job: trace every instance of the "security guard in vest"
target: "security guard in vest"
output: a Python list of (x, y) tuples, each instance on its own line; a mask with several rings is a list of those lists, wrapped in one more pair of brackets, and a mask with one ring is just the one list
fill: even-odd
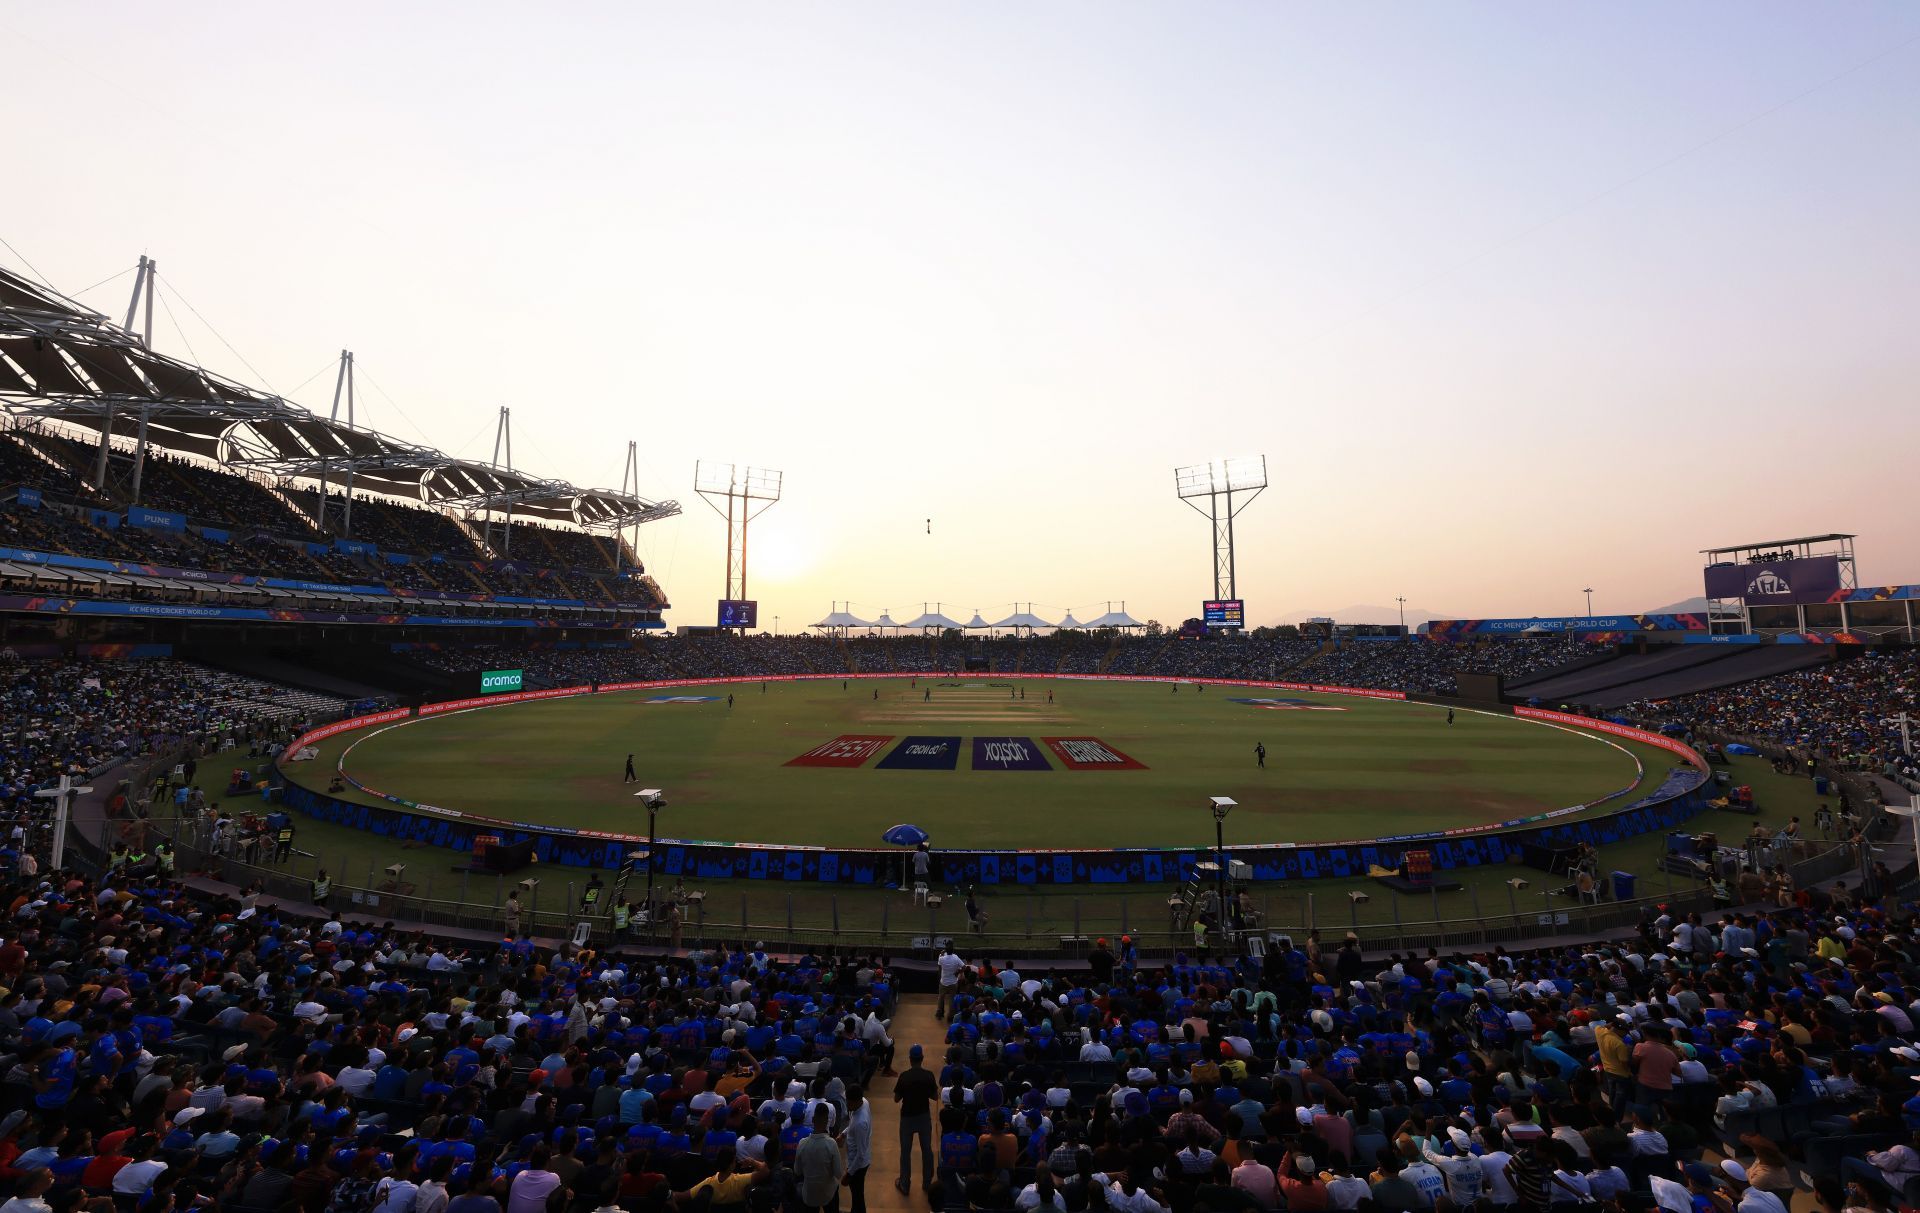
[(612, 911), (612, 918), (613, 930), (617, 938), (624, 936), (628, 929), (631, 917), (630, 906), (625, 902), (616, 902)]
[(176, 858), (170, 844), (164, 841), (156, 844), (154, 854), (156, 873), (161, 879), (170, 879), (174, 874)]
[(290, 819), (277, 830), (276, 840), (275, 863), (287, 863), (291, 856), (294, 833), (294, 829)]
[(325, 909), (330, 894), (332, 882), (324, 868), (318, 870), (311, 886), (311, 899), (314, 905)]
[(599, 875), (595, 874), (590, 879), (584, 891), (581, 908), (583, 913), (591, 915), (597, 912), (597, 908), (603, 889), (603, 885)]

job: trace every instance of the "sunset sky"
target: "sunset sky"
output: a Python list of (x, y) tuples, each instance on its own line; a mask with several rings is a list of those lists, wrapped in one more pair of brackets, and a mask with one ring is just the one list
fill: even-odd
[[(1105, 608), (1177, 623), (1212, 593), (1208, 525), (1174, 497), (1176, 465), (1264, 453), (1273, 485), (1241, 519), (1238, 585), (1252, 622), (1394, 599), (1456, 615), (1562, 614), (1650, 609), (1698, 593), (1700, 547), (1830, 531), (1857, 531), (1863, 582), (1920, 582), (1913, 467), (1920, 439), (1920, 7), (1906, 4), (1201, 4), (101, 5), (20, 7), (0, 29), (8, 69), (0, 260), (74, 292), (154, 255), (167, 298), (155, 345), (326, 410), (338, 350), (357, 351), (362, 421), (401, 438), (485, 459), (500, 404), (513, 407), (517, 465), (584, 485), (617, 487), (627, 440), (640, 440), (644, 494), (679, 499), (686, 515), (644, 531), (641, 553), (677, 604), (669, 623), (710, 623), (723, 576), (723, 525), (692, 492), (696, 458), (783, 469), (787, 496), (755, 525), (750, 593), (790, 631), (843, 600), (902, 620), (936, 599), (955, 617)], [(131, 273), (80, 296), (110, 314), (124, 310)]]

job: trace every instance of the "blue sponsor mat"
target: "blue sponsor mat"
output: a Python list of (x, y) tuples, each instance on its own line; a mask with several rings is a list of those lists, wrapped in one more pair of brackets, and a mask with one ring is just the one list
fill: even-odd
[(1048, 771), (1053, 769), (1039, 746), (1028, 737), (974, 737), (972, 752), (972, 770), (1001, 770)]
[(883, 758), (875, 764), (874, 769), (943, 770), (956, 770), (962, 738), (955, 736), (908, 736), (901, 741)]

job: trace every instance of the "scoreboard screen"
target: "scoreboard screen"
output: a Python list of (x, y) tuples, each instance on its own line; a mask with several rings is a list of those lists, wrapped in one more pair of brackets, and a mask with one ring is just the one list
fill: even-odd
[(751, 629), (757, 627), (757, 600), (719, 600), (717, 626), (721, 628), (740, 628)]
[(1226, 627), (1239, 628), (1244, 626), (1244, 600), (1210, 600), (1203, 603), (1203, 622), (1210, 627)]

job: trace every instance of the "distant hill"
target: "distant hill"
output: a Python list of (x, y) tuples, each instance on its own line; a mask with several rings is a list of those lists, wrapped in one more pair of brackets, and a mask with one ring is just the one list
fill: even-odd
[[(1401, 618), (1400, 610), (1396, 604), (1387, 606), (1356, 604), (1332, 610), (1313, 610), (1292, 612), (1281, 617), (1277, 623), (1296, 625), (1313, 618), (1331, 618), (1339, 623), (1376, 624), (1398, 624)], [(1409, 630), (1415, 629), (1430, 620), (1459, 618), (1459, 615), (1408, 605), (1404, 616)]]

